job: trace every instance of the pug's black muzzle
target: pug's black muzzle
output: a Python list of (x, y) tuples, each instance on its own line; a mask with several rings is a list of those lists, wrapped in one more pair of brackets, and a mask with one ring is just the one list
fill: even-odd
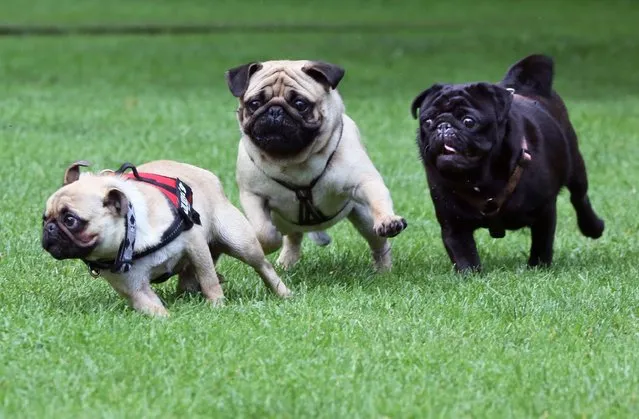
[(97, 244), (94, 239), (88, 243), (84, 243), (75, 238), (68, 230), (60, 226), (56, 220), (50, 220), (44, 222), (42, 237), (42, 247), (56, 259), (60, 260), (76, 258), (84, 258), (90, 255), (90, 254)]
[(455, 139), (456, 137), (456, 132), (452, 125), (450, 123), (446, 122), (441, 122), (437, 127), (437, 133), (438, 137), (445, 141), (445, 140), (450, 139)]
[(309, 123), (299, 116), (287, 111), (286, 107), (279, 105), (273, 105), (255, 113), (246, 131), (254, 144), (269, 155), (277, 157), (289, 157), (297, 154), (306, 148), (314, 141), (318, 134), (321, 123)]

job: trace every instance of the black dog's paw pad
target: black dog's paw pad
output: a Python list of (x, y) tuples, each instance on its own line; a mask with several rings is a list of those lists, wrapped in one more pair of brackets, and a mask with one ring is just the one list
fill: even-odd
[(405, 219), (401, 217), (397, 216), (388, 216), (382, 221), (378, 223), (374, 227), (375, 233), (382, 237), (393, 237), (397, 235), (407, 227), (407, 223)]

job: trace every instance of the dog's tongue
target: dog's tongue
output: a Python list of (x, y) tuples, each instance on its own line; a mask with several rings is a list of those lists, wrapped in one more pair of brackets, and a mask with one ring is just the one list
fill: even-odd
[(445, 151), (451, 154), (456, 154), (457, 152), (457, 150), (453, 147), (446, 144), (444, 144), (444, 147)]

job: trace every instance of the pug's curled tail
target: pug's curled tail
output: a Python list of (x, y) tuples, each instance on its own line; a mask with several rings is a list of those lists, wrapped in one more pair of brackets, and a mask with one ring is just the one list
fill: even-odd
[(550, 99), (552, 95), (552, 86), (554, 74), (554, 64), (551, 57), (544, 55), (537, 54), (531, 55), (521, 60), (510, 67), (502, 81), (499, 83), (502, 87), (515, 89), (515, 92), (525, 95), (542, 96)]
[(308, 235), (311, 240), (316, 244), (319, 246), (326, 246), (330, 244), (332, 240), (330, 236), (324, 231), (317, 231), (315, 232), (310, 232)]

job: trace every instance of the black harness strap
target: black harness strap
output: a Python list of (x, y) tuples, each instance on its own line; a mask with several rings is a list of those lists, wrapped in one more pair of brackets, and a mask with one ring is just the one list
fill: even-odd
[(282, 186), (294, 192), (299, 203), (298, 220), (299, 225), (313, 225), (322, 223), (330, 220), (336, 216), (328, 217), (322, 213), (322, 211), (314, 205), (313, 198), (312, 189), (324, 173), (332, 156), (332, 154), (327, 161), (327, 165), (321, 174), (312, 181), (308, 186), (302, 187), (277, 179), (273, 178), (272, 179)]
[[(100, 276), (100, 270), (109, 270), (113, 273), (119, 274), (128, 272), (131, 268), (133, 261), (149, 255), (165, 247), (179, 236), (182, 232), (190, 229), (195, 224), (201, 225), (199, 214), (192, 207), (192, 192), (189, 186), (179, 180), (157, 175), (152, 175), (175, 182), (175, 187), (170, 186), (155, 179), (141, 176), (138, 172), (136, 167), (129, 163), (124, 163), (115, 173), (121, 176), (126, 170), (131, 169), (135, 180), (151, 184), (166, 191), (164, 194), (174, 213), (174, 220), (163, 234), (159, 243), (140, 252), (134, 252), (136, 230), (134, 209), (130, 201), (125, 219), (125, 236), (120, 246), (115, 260), (109, 261), (100, 260), (96, 261), (83, 260), (88, 267), (92, 276), (96, 277)], [(151, 280), (151, 283), (160, 283), (165, 281), (175, 274), (174, 272), (167, 272)], [(171, 198), (175, 199), (175, 203)]]
[(311, 226), (323, 223), (331, 220), (341, 213), (348, 203), (332, 216), (326, 216), (314, 203), (312, 190), (326, 172), (340, 144), (342, 138), (344, 126), (342, 122), (340, 130), (340, 135), (337, 144), (335, 148), (328, 158), (322, 172), (316, 177), (306, 186), (300, 186), (275, 178), (271, 177), (267, 174), (258, 166), (249, 154), (251, 160), (265, 175), (285, 188), (295, 193), (297, 201), (299, 202), (298, 221), (297, 225), (304, 226)]

